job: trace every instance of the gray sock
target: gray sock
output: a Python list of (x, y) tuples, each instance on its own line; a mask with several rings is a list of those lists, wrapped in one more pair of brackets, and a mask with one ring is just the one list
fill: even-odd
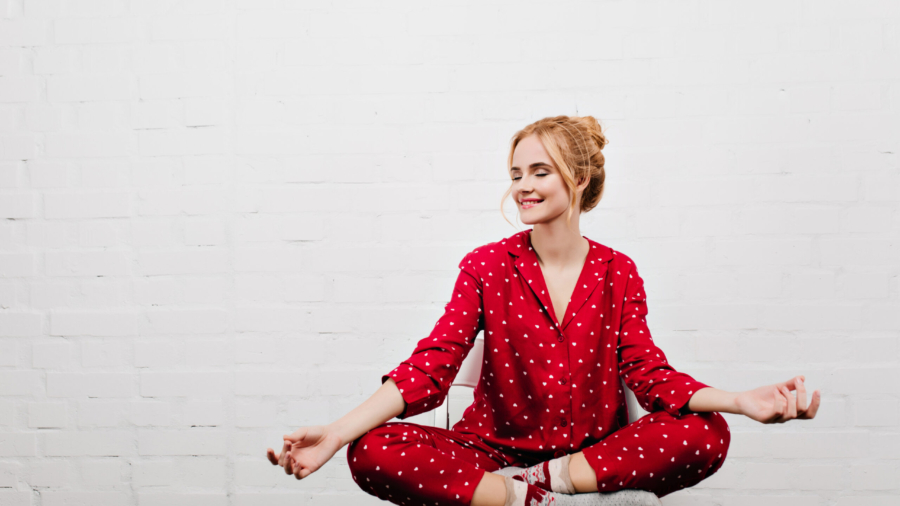
[(524, 470), (524, 468), (512, 466), (504, 468), (491, 472), (503, 476), (507, 476), (512, 477), (521, 474)]

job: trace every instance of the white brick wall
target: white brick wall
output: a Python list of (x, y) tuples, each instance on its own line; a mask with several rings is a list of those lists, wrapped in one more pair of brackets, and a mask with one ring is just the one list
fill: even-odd
[(298, 426), (331, 422), (362, 401), (433, 326), (452, 288), (457, 262), (467, 250), (515, 233), (498, 214), (509, 138), (519, 127), (550, 114), (592, 114), (607, 127), (608, 189), (600, 206), (582, 219), (582, 233), (634, 257), (649, 287), (651, 330), (676, 367), (725, 390), (742, 390), (804, 373), (810, 388), (824, 391), (818, 419), (771, 426), (727, 414), (734, 434), (727, 464), (711, 480), (663, 499), (666, 505), (884, 506), (897, 504), (900, 485), (900, 3), (892, 0), (457, 2), (439, 6), (420, 2), (125, 1), (0, 0), (0, 505), (354, 505), (379, 503), (352, 483), (343, 450), (320, 471), (299, 483), (268, 464), (263, 452)]

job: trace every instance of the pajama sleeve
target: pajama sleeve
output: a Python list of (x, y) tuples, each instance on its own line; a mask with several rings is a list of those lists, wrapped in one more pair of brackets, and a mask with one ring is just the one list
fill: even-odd
[(636, 398), (643, 409), (649, 412), (664, 410), (674, 416), (678, 416), (688, 411), (687, 404), (695, 391), (709, 386), (673, 369), (669, 364), (663, 351), (655, 345), (649, 331), (645, 317), (648, 313), (643, 280), (639, 275), (634, 262), (627, 276), (619, 338), (618, 355), (619, 375), (634, 393)]
[(450, 300), (445, 306), (444, 312), (429, 335), (419, 341), (411, 356), (390, 372), (382, 376), (382, 384), (390, 377), (395, 381), (406, 404), (404, 410), (397, 418), (402, 419), (432, 410), (444, 402), (449, 388), (457, 374), (464, 359), (472, 348), (478, 333), (484, 326), (482, 303), (482, 281), (474, 266), (473, 253), (469, 252), (458, 265), (460, 269)]

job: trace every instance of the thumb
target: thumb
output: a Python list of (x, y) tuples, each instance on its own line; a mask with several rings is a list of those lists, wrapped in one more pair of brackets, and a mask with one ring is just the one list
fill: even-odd
[(305, 437), (307, 431), (303, 429), (299, 429), (292, 434), (283, 436), (284, 440), (289, 441), (292, 443), (296, 443), (302, 441)]

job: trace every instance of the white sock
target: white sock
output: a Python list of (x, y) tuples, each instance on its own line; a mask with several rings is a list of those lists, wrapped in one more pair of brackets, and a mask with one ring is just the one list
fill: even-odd
[(575, 494), (576, 492), (569, 473), (569, 466), (571, 455), (565, 455), (565, 456), (549, 461), (548, 465), (551, 483), (551, 491), (559, 493), (571, 494)]
[[(501, 474), (505, 475), (518, 476), (523, 479), (528, 483), (552, 492), (567, 494), (575, 494), (576, 492), (569, 473), (570, 454), (562, 457), (543, 462), (527, 468), (505, 468)], [(508, 475), (506, 469), (510, 470)]]
[(504, 477), (507, 491), (505, 505), (503, 506), (524, 506), (525, 502), (524, 503), (528, 484), (520, 481), (514, 480), (510, 477)]

